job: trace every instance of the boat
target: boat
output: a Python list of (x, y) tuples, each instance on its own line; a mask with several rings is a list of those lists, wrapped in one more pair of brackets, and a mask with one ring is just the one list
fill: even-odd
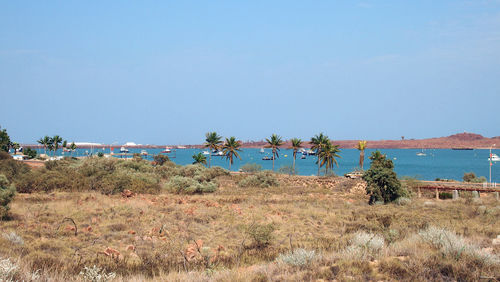
[(454, 150), (473, 150), (473, 148), (465, 147), (457, 147), (453, 148), (450, 149)]
[(212, 156), (224, 156), (224, 153), (221, 151), (213, 151), (212, 154)]
[(127, 148), (123, 147), (120, 148), (120, 153), (128, 153), (129, 151)]
[(423, 148), (422, 151), (415, 154), (418, 156), (426, 156), (426, 153), (425, 155)]
[(148, 152), (145, 150), (141, 150), (141, 153), (139, 154), (144, 155), (148, 155)]
[(166, 147), (165, 150), (164, 150), (160, 153), (171, 153), (171, 149), (168, 147)]
[(495, 162), (500, 161), (500, 157), (496, 154), (491, 154), (491, 157), (487, 159), (489, 160), (487, 161), (493, 161)]
[(202, 154), (205, 155), (210, 155), (210, 152), (208, 151), (203, 151)]
[(178, 148), (176, 149), (185, 149), (188, 147), (180, 145), (176, 147)]
[(304, 154), (302, 154), (301, 159), (306, 159), (306, 155)]
[(310, 149), (308, 150), (307, 151), (307, 155), (316, 155), (316, 152), (314, 150)]
[(265, 153), (264, 148), (261, 148), (260, 151), (261, 154)]
[(273, 160), (273, 158), (269, 156), (265, 156), (261, 159), (264, 160)]

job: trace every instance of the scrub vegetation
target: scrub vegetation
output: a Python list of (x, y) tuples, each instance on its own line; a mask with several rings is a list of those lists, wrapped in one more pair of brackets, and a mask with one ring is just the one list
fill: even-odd
[[(160, 165), (137, 159), (129, 161), (94, 157), (82, 160), (71, 159), (47, 162), (45, 167), (31, 170), (21, 163), (6, 159), (0, 161), (3, 187), (15, 187), (19, 193), (8, 204), (8, 217), (0, 222), (0, 279), (17, 281), (305, 281), (328, 280), (436, 280), (440, 281), (498, 279), (500, 271), (498, 235), (500, 231), (497, 221), (500, 215), (500, 205), (494, 197), (485, 195), (475, 202), (464, 196), (458, 200), (434, 200), (432, 193), (423, 193), (423, 198), (410, 198), (411, 193), (382, 205), (369, 205), (370, 194), (365, 193), (366, 181), (337, 177), (323, 178), (275, 174), (269, 171), (230, 174), (219, 167), (207, 168), (201, 165), (178, 166), (167, 160)], [(383, 164), (380, 170), (391, 176)]]

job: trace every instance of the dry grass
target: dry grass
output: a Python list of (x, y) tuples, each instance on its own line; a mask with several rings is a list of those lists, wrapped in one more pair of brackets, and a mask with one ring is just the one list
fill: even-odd
[[(288, 185), (285, 179), (280, 186), (265, 188), (239, 187), (235, 184), (244, 176), (235, 175), (219, 178), (220, 187), (215, 193), (200, 195), (182, 195), (167, 193), (123, 198), (119, 195), (106, 196), (98, 193), (50, 193), (18, 194), (11, 206), (11, 221), (0, 221), (0, 229), (5, 234), (15, 232), (25, 244), (16, 244), (6, 236), (0, 236), (0, 258), (9, 258), (18, 264), (19, 268), (14, 278), (29, 281), (36, 270), (40, 280), (53, 279), (52, 281), (82, 280), (83, 276), (78, 274), (86, 267), (97, 266), (106, 273), (116, 273), (115, 281), (277, 281), (318, 280), (478, 280), (482, 277), (499, 279), (500, 265), (482, 263), (476, 257), (465, 255), (444, 256), (441, 249), (418, 238), (418, 233), (433, 226), (451, 231), (465, 241), (473, 241), (477, 251), (499, 258), (500, 248), (490, 243), (499, 233), (500, 204), (493, 198), (482, 198), (481, 202), (451, 201), (438, 201), (427, 199), (415, 199), (403, 206), (394, 204), (369, 207), (364, 193), (350, 193), (346, 183), (338, 178), (336, 188), (314, 184), (307, 186)], [(275, 259), (299, 249), (314, 251), (317, 258), (304, 265), (278, 263)], [(269, 244), (256, 244), (248, 231), (257, 226), (273, 226)], [(378, 244), (376, 252), (361, 256), (344, 256), (345, 252), (355, 243), (358, 248), (373, 247), (373, 238), (385, 244)]]

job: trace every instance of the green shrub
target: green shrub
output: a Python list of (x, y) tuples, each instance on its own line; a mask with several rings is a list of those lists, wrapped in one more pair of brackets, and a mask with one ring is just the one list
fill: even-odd
[(482, 183), (487, 182), (486, 178), (483, 176), (479, 177), (476, 177), (475, 173), (471, 172), (469, 173), (464, 173), (463, 180), (465, 182), (478, 183)]
[(172, 177), (168, 183), (166, 184), (167, 188), (173, 192), (181, 194), (209, 193), (217, 190), (217, 184), (213, 182), (199, 182), (192, 178), (177, 175)]
[(33, 159), (36, 158), (37, 154), (37, 151), (31, 148), (25, 148), (23, 154), (24, 152), (24, 155), (28, 156), (29, 159)]
[(15, 192), (15, 188), (4, 175), (0, 174), (0, 219), (5, 218), (8, 214), (9, 209), (9, 205), (13, 198), (14, 198)]
[[(298, 173), (297, 169), (294, 169), (292, 165), (286, 165), (279, 168), (279, 173), (283, 174), (294, 175), (298, 174)], [(329, 176), (333, 176), (336, 175), (332, 172), (329, 172), (328, 174)]]
[(448, 192), (440, 192), (439, 194), (439, 198), (442, 199), (451, 199), (453, 198), (452, 193)]
[(245, 232), (253, 241), (253, 246), (259, 248), (267, 247), (272, 241), (274, 237), (273, 238), (273, 233), (276, 227), (272, 224), (253, 224), (251, 225), (250, 225), (245, 228)]
[(263, 171), (257, 173), (253, 175), (249, 175), (237, 183), (241, 187), (256, 187), (265, 188), (273, 186), (279, 186), (279, 182), (278, 180), (272, 172), (267, 171)]
[(390, 159), (386, 159), (386, 155), (382, 155), (378, 150), (370, 155), (371, 164), (370, 169), (364, 173), (363, 178), (367, 183), (366, 192), (370, 197), (369, 204), (374, 204), (381, 201), (388, 203), (396, 200), (401, 197), (406, 197), (408, 194), (407, 190), (402, 186), (400, 181), (399, 181), (395, 172), (393, 163)]
[(30, 171), (30, 168), (25, 163), (11, 159), (9, 155), (9, 158), (7, 159), (0, 160), (0, 174), (2, 174), (11, 182), (16, 183), (19, 178)]
[(170, 158), (168, 156), (160, 154), (153, 156), (154, 163), (155, 162), (157, 165), (162, 166), (166, 163), (169, 162), (170, 162)]
[(248, 163), (240, 167), (240, 169), (242, 172), (249, 173), (254, 173), (258, 172), (262, 170), (262, 166), (258, 164), (254, 163)]

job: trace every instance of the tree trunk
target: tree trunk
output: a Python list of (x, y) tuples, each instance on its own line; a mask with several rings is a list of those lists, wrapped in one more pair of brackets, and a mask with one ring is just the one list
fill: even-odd
[(273, 161), (272, 165), (272, 169), (274, 172), (274, 167), (275, 153), (274, 149), (273, 148), (272, 155), (272, 163)]
[(293, 165), (292, 169), (294, 169), (292, 171), (295, 176), (295, 167), (296, 155), (296, 151), (294, 151), (293, 156)]
[(359, 163), (360, 161), (360, 166), (361, 170), (363, 170), (364, 160), (364, 150), (361, 150), (360, 153), (360, 158)]
[(318, 166), (318, 170), (317, 175), (319, 178), (320, 174), (320, 163), (319, 154), (318, 152), (317, 158)]
[(211, 165), (211, 152), (209, 155), (209, 161), (208, 166), (210, 169)]

